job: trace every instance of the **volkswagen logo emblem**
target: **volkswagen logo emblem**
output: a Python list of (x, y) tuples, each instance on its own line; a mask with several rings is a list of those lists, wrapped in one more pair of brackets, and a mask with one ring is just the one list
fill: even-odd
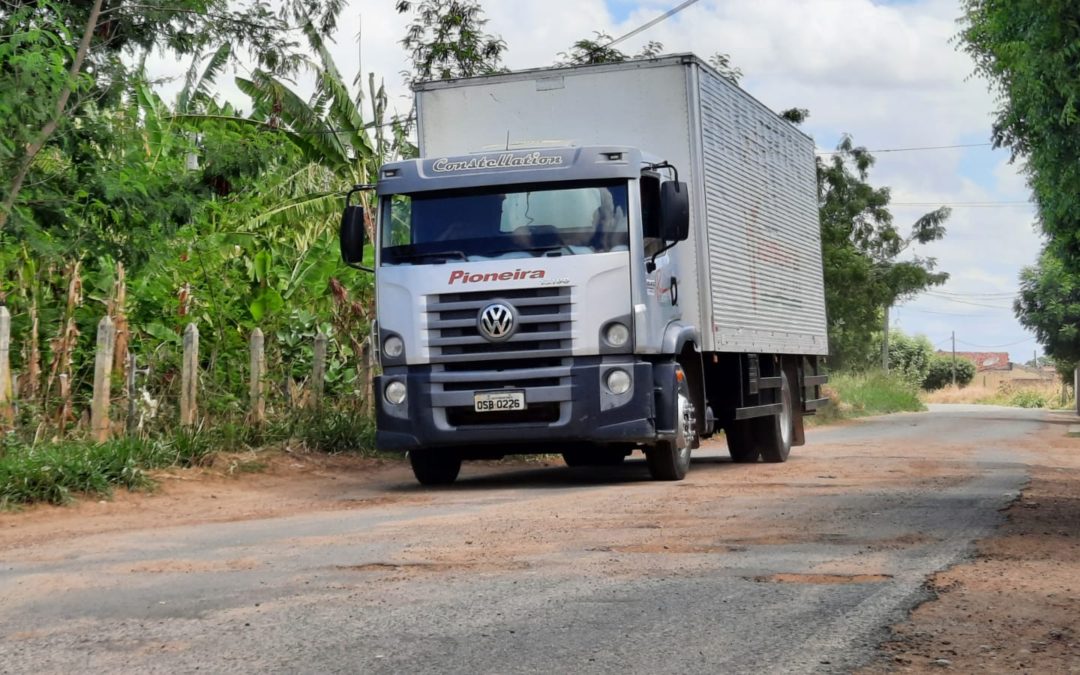
[(485, 306), (478, 315), (478, 329), (481, 335), (491, 341), (504, 341), (510, 338), (515, 328), (516, 318), (514, 310), (510, 305), (501, 302), (497, 302)]

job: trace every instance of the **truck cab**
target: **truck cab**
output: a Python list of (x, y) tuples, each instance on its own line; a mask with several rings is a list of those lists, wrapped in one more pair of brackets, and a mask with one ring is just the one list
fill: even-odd
[(697, 439), (694, 406), (688, 399), (678, 403), (677, 363), (663, 356), (665, 339), (676, 342), (690, 327), (679, 324), (678, 267), (666, 251), (688, 237), (687, 187), (676, 182), (674, 170), (630, 147), (595, 146), (509, 150), (393, 163), (382, 167), (377, 186), (377, 337), (382, 374), (375, 379), (378, 448), (408, 452), (422, 483), (452, 481), (462, 459), (500, 457), (506, 454), (561, 451), (570, 464), (615, 463), (643, 444), (670, 455), (670, 471), (679, 472)]

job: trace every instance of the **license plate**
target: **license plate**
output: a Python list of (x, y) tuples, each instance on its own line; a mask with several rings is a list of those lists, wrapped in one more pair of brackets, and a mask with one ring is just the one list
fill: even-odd
[(496, 391), (494, 392), (479, 392), (474, 394), (474, 412), (491, 412), (525, 410), (525, 395), (523, 391)]

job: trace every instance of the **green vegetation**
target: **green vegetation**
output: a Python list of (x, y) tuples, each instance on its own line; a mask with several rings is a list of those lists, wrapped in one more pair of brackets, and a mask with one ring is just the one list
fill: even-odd
[(926, 409), (919, 398), (918, 389), (899, 373), (887, 375), (879, 371), (862, 373), (839, 372), (831, 374), (829, 383), (826, 387), (826, 393), (830, 399), (830, 404), (811, 419), (818, 424), (825, 424), (842, 419), (901, 412), (921, 411)]
[[(63, 505), (79, 493), (108, 496), (117, 486), (133, 490), (153, 488), (154, 483), (147, 471), (169, 467), (194, 467), (208, 465), (221, 450), (237, 451), (253, 445), (262, 448), (284, 445), (307, 450), (331, 453), (352, 452), (373, 453), (374, 427), (367, 417), (331, 411), (320, 415), (304, 412), (260, 430), (247, 426), (223, 424), (210, 429), (200, 428), (146, 437), (123, 438), (96, 444), (77, 440), (31, 445), (22, 442), (13, 434), (0, 435), (0, 509), (41, 502)], [(236, 461), (229, 469), (230, 473), (260, 472), (267, 465), (259, 460)]]
[(1064, 376), (1080, 363), (1080, 334), (1077, 329), (1080, 312), (1080, 89), (1080, 26), (1076, 4), (1070, 0), (963, 0), (961, 47), (974, 58), (977, 72), (987, 78), (997, 90), (1000, 104), (993, 127), (993, 144), (1011, 149), (1014, 160), (1020, 160), (1035, 198), (1041, 227), (1048, 244), (1036, 265), (1021, 272), (1021, 295), (1014, 308), (1021, 323), (1032, 330)]
[(880, 360), (880, 351), (883, 315), (891, 305), (947, 280), (948, 274), (936, 271), (933, 258), (898, 258), (916, 244), (925, 244), (942, 238), (945, 234), (944, 224), (951, 212), (943, 207), (922, 216), (914, 223), (906, 236), (898, 229), (888, 208), (891, 197), (889, 188), (874, 187), (867, 182), (875, 159), (865, 148), (856, 146), (850, 137), (845, 136), (830, 159), (817, 158), (818, 186), (821, 221), (825, 287), (831, 362), (834, 368), (863, 370)]
[(959, 358), (955, 360), (950, 357), (934, 354), (931, 358), (928, 371), (923, 381), (923, 388), (928, 391), (934, 391), (952, 385), (955, 372), (955, 382), (958, 387), (965, 387), (973, 381), (977, 371), (976, 365), (971, 361), (963, 358)]
[(1065, 381), (1071, 381), (1073, 369), (1080, 360), (1080, 280), (1050, 248), (1042, 253), (1037, 266), (1025, 268), (1021, 273), (1019, 295), (1014, 304), (1018, 318), (1023, 325), (1033, 331)]
[(1015, 158), (1021, 158), (1038, 206), (1040, 222), (1052, 250), (1071, 274), (1080, 273), (1080, 26), (1076, 3), (1071, 0), (964, 0), (961, 45), (974, 59), (977, 72), (988, 78), (1001, 96), (992, 134), (995, 145), (1011, 149)]

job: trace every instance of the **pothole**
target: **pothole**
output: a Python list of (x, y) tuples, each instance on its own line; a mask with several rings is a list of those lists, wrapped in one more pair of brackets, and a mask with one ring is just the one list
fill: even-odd
[(820, 574), (781, 573), (777, 574), (751, 577), (750, 580), (762, 583), (816, 584), (834, 585), (845, 584), (879, 583), (891, 580), (893, 575), (877, 574)]

